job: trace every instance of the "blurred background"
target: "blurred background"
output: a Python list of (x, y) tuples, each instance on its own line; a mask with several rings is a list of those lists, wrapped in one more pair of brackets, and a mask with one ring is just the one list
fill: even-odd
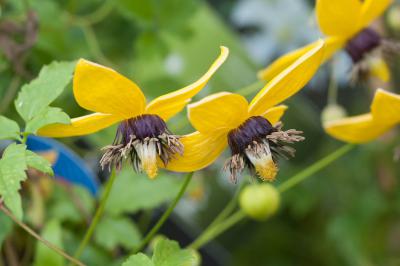
[[(0, 114), (18, 119), (12, 102), (21, 86), (36, 76), (42, 66), (56, 60), (74, 60), (85, 58), (113, 68), (136, 82), (150, 99), (189, 84), (202, 75), (218, 54), (220, 44), (230, 48), (230, 56), (208, 85), (195, 99), (199, 99), (213, 92), (230, 91), (241, 93), (250, 100), (257, 93), (253, 86), (247, 87), (257, 81), (256, 72), (284, 53), (321, 37), (314, 15), (314, 1), (298, 0), (84, 0), (0, 0)], [(235, 266), (262, 265), (400, 265), (400, 193), (399, 186), (400, 164), (393, 158), (400, 146), (400, 138), (397, 131), (393, 131), (382, 139), (359, 147), (310, 179), (284, 194), (281, 209), (277, 215), (263, 223), (248, 220), (228, 231), (201, 250), (202, 265), (231, 265)], [(97, 187), (106, 180), (108, 173), (100, 171), (98, 164), (101, 153), (100, 148), (111, 143), (115, 134), (115, 126), (89, 136), (59, 140), (82, 157), (94, 180), (90, 187), (71, 185), (67, 180), (42, 177), (34, 173), (23, 188), (26, 222), (39, 231), (46, 227), (46, 236), (61, 245), (71, 254), (75, 250), (94, 209)], [(282, 162), (276, 185), (342, 145), (325, 134), (321, 126), (321, 113), (327, 105), (327, 89), (334, 81), (338, 87), (338, 102), (352, 115), (368, 112), (374, 89), (379, 85), (399, 93), (400, 67), (399, 58), (393, 57), (390, 62), (393, 75), (392, 84), (382, 84), (378, 82), (350, 83), (351, 61), (346, 54), (338, 54), (332, 62), (324, 65), (306, 89), (287, 102), (290, 108), (283, 119), (285, 126), (305, 131), (306, 142), (296, 144), (297, 156), (289, 162)], [(182, 182), (182, 176), (163, 171), (154, 182), (126, 167), (119, 175), (106, 208), (106, 214), (96, 231), (94, 240), (81, 259), (89, 265), (119, 265), (124, 255), (138, 244), (141, 238), (162, 213), (166, 205), (176, 194)], [(216, 163), (195, 175), (186, 197), (160, 232), (185, 247), (212, 221), (233, 195), (239, 185), (232, 184), (221, 168), (229, 153), (225, 153)], [(19, 258), (19, 265), (29, 265), (35, 249), (34, 241), (17, 228), (0, 213), (0, 240), (4, 265), (9, 265), (10, 255)], [(400, 6), (395, 3), (375, 26), (390, 39), (400, 37)], [(70, 86), (52, 106), (62, 107), (72, 118), (88, 113), (77, 105)], [(183, 113), (170, 121), (169, 128), (176, 133), (188, 133), (192, 131)], [(252, 182), (257, 181), (243, 175)]]

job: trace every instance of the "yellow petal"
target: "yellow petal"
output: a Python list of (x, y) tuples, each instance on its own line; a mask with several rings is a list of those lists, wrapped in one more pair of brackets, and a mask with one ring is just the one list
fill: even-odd
[(296, 93), (306, 85), (318, 69), (322, 61), (324, 52), (324, 41), (321, 40), (316, 43), (314, 47), (298, 59), (292, 64), (271, 80), (254, 98), (250, 104), (249, 111), (251, 115), (258, 115), (262, 114), (271, 107), (283, 101)]
[(215, 131), (226, 132), (229, 130), (237, 127), (248, 118), (248, 102), (242, 95), (226, 92), (222, 92), (220, 93), (214, 94), (207, 97), (198, 102), (188, 105), (188, 116), (191, 123), (196, 130), (204, 133), (217, 132)]
[(158, 165), (172, 171), (181, 172), (187, 172), (196, 171), (206, 167), (213, 163), (220, 155), (227, 146), (227, 138), (226, 134), (203, 134), (199, 132), (195, 132), (191, 134), (181, 137), (181, 141), (184, 146), (184, 151), (183, 156), (177, 155), (175, 159), (171, 160), (166, 167), (161, 163)]
[(263, 114), (261, 115), (265, 118), (273, 125), (274, 125), (281, 120), (281, 118), (284, 114), (288, 107), (285, 105), (278, 105), (280, 106), (273, 107), (269, 109)]
[(375, 77), (380, 80), (384, 82), (388, 82), (390, 79), (391, 73), (390, 75), (390, 70), (386, 62), (380, 57), (373, 57), (368, 60), (368, 63), (370, 71), (370, 75), (373, 77)]
[[(310, 44), (280, 57), (266, 68), (258, 72), (258, 78), (262, 80), (269, 81), (272, 79), (306, 53), (314, 48), (320, 41), (315, 42)], [(325, 41), (324, 56), (323, 62), (330, 59), (333, 55), (335, 53), (345, 45), (346, 39), (342, 37), (337, 36), (335, 37), (328, 37), (323, 41)]]
[(373, 116), (376, 121), (383, 124), (392, 125), (400, 122), (400, 95), (399, 95), (380, 89), (379, 88), (375, 94), (374, 99), (371, 106), (371, 112)]
[(113, 115), (98, 113), (94, 113), (92, 114), (72, 119), (71, 120), (71, 124), (67, 125), (63, 124), (54, 124), (46, 126), (42, 128), (38, 131), (38, 135), (48, 137), (64, 137), (77, 136), (89, 134), (93, 133), (110, 126), (124, 119)]
[(393, 1), (394, 0), (365, 0), (362, 6), (361, 16), (360, 19), (359, 28), (367, 27), (370, 23), (381, 15), (388, 7)]
[(359, 0), (317, 0), (316, 5), (316, 12), (318, 23), (322, 32), (328, 36), (350, 36), (358, 31), (358, 27), (357, 23), (361, 16), (362, 2)]
[(356, 116), (333, 121), (332, 122), (328, 122), (323, 126), (328, 134), (340, 140), (351, 143), (362, 143), (374, 140), (389, 130), (391, 126), (381, 124), (374, 120), (371, 114), (366, 114), (362, 115)]
[(75, 71), (73, 85), (74, 96), (79, 105), (85, 109), (97, 112), (115, 115), (126, 118), (130, 118), (143, 113), (145, 106), (145, 99), (143, 93), (137, 85), (122, 75), (111, 69), (83, 59), (78, 61)]
[(214, 74), (227, 58), (229, 53), (229, 49), (225, 47), (221, 46), (221, 51), (219, 56), (214, 62), (207, 72), (198, 80), (192, 84), (185, 87), (179, 90), (161, 96), (155, 99), (149, 103), (146, 109), (146, 113), (153, 114), (157, 114), (166, 121), (182, 110), (191, 99), (195, 95), (202, 90), (212, 76)]

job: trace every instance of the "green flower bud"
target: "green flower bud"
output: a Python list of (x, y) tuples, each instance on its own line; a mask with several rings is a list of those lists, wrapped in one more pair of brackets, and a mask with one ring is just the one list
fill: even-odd
[(255, 185), (250, 185), (243, 189), (240, 195), (239, 202), (241, 209), (250, 217), (256, 220), (263, 221), (270, 217), (276, 212), (279, 207), (280, 203), (280, 195), (276, 188), (269, 184), (259, 184)]
[(342, 106), (335, 104), (330, 104), (324, 108), (321, 115), (321, 119), (323, 123), (329, 122), (332, 121), (339, 119), (345, 118), (347, 116), (347, 112), (346, 111)]

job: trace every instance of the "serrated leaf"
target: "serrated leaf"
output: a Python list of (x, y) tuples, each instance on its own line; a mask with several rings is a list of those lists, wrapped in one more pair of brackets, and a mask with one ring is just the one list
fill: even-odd
[(155, 266), (151, 259), (146, 256), (146, 255), (142, 253), (138, 253), (129, 257), (122, 265), (123, 266)]
[(43, 67), (38, 77), (29, 83), (23, 86), (15, 102), (15, 106), (18, 112), (25, 121), (28, 121), (44, 111), (46, 107), (58, 97), (71, 80), (75, 64), (75, 62), (55, 62)]
[(150, 209), (158, 206), (170, 200), (175, 197), (181, 186), (181, 182), (179, 179), (172, 176), (160, 175), (154, 180), (149, 179), (143, 175), (135, 174), (132, 169), (127, 167), (119, 173), (111, 192), (105, 208), (108, 213), (115, 215), (126, 213), (132, 213), (141, 209)]
[(179, 245), (176, 241), (165, 239), (160, 239), (156, 244), (153, 255), (152, 260), (155, 266), (187, 266), (196, 265), (197, 259), (191, 251), (187, 249), (180, 249)]
[(17, 123), (14, 121), (3, 116), (0, 116), (0, 140), (5, 139), (11, 139), (20, 140), (20, 129)]
[[(40, 242), (39, 241), (36, 247), (35, 257), (35, 261), (34, 266), (64, 266), (64, 258), (60, 255)], [(62, 232), (60, 222), (57, 220), (52, 220), (47, 223), (43, 231), (41, 236), (45, 239), (58, 247), (63, 248), (62, 237)]]
[(70, 123), (70, 119), (68, 115), (61, 110), (60, 108), (50, 107), (46, 107), (41, 113), (36, 116), (31, 120), (27, 122), (25, 130), (25, 132), (35, 134), (37, 131), (39, 129), (46, 125), (55, 123), (68, 124)]
[(102, 218), (96, 229), (95, 233), (94, 238), (97, 243), (102, 246), (108, 250), (111, 250), (118, 246), (122, 246), (128, 250), (131, 250), (139, 244), (141, 238), (141, 234), (133, 222), (127, 218), (121, 217), (111, 217), (107, 216)]
[(21, 198), (18, 192), (21, 187), (20, 182), (24, 181), (27, 177), (25, 171), (27, 167), (25, 156), (26, 146), (22, 144), (17, 144), (13, 143), (6, 148), (0, 161), (0, 195), (3, 199), (5, 204), (14, 214), (18, 219), (22, 219), (22, 209)]
[(36, 169), (46, 174), (53, 176), (54, 174), (53, 170), (51, 166), (51, 163), (43, 157), (29, 150), (26, 150), (26, 162), (28, 166)]

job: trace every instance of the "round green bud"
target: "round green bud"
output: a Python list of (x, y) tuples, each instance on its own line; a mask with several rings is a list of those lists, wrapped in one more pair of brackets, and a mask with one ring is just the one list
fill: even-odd
[(323, 110), (321, 115), (321, 119), (323, 123), (330, 122), (335, 120), (344, 118), (347, 116), (347, 112), (346, 111), (342, 106), (335, 104), (328, 104)]
[(400, 5), (396, 5), (389, 9), (387, 16), (387, 22), (388, 24), (393, 30), (398, 31), (400, 30)]
[(267, 219), (275, 213), (279, 207), (280, 203), (280, 195), (276, 188), (269, 184), (259, 184), (255, 185), (250, 185), (243, 189), (240, 195), (239, 202), (241, 209), (250, 217), (256, 220), (263, 221)]

